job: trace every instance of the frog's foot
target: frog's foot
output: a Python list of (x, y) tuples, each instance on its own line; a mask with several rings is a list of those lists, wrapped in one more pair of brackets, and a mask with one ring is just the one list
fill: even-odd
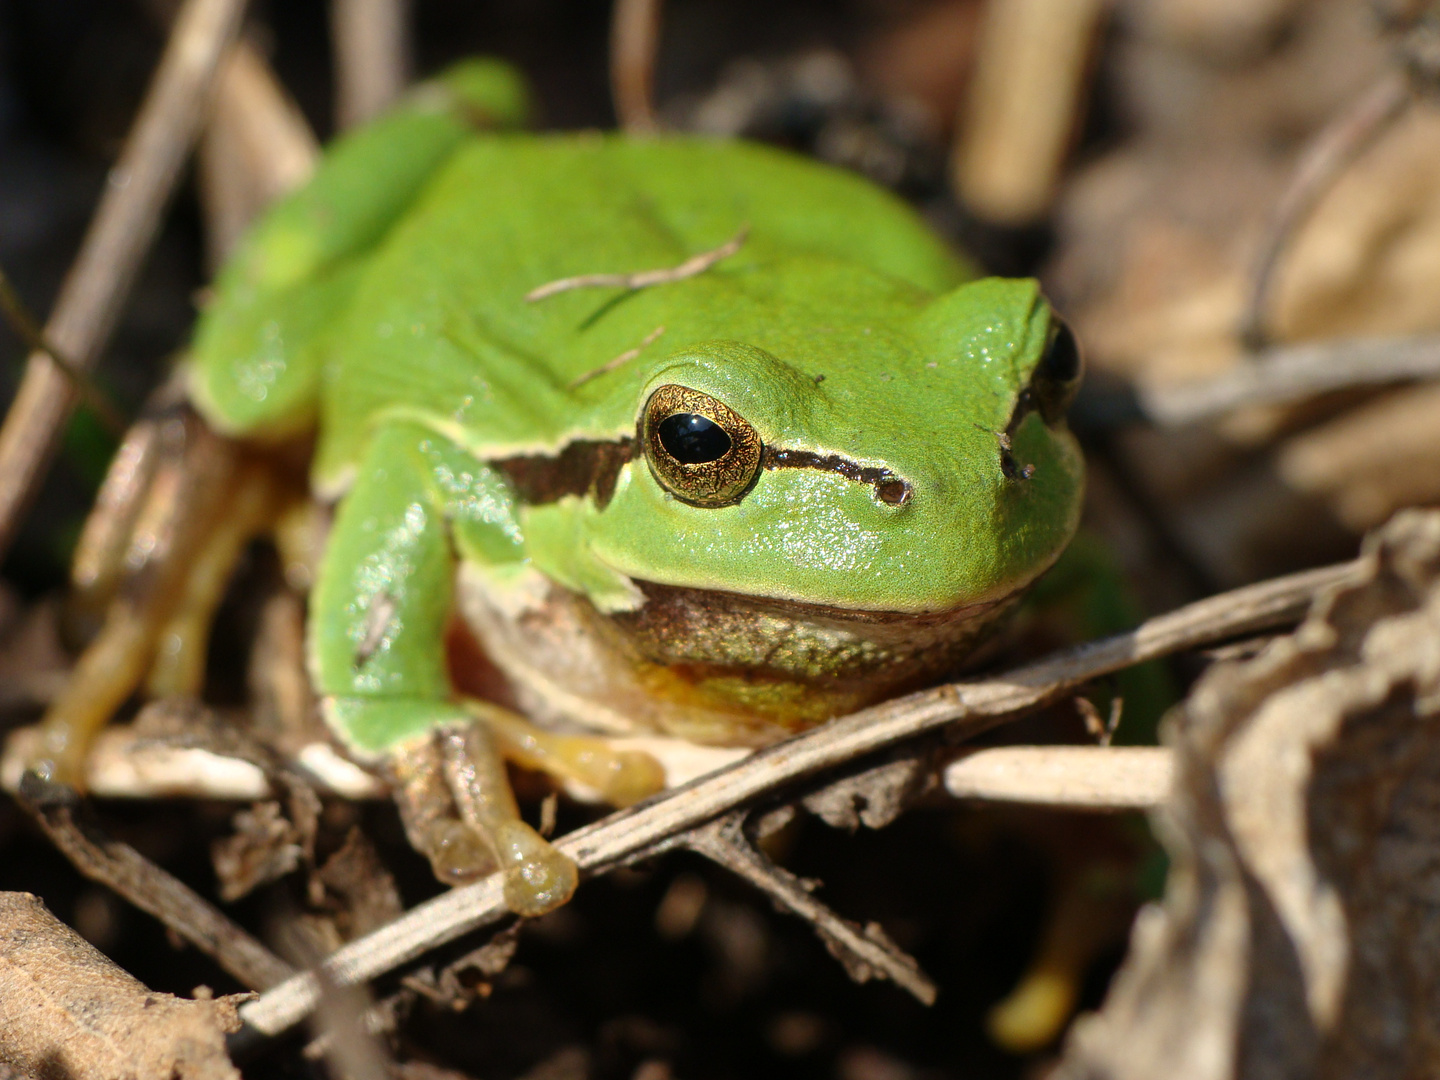
[(490, 727), (505, 758), (527, 768), (543, 772), (563, 782), (574, 782), (594, 791), (606, 802), (619, 807), (629, 806), (663, 789), (666, 783), (665, 769), (652, 755), (639, 751), (614, 749), (606, 739), (592, 736), (559, 734), (539, 728), (517, 713), (489, 702), (471, 699), (465, 702), (467, 710)]
[(396, 781), (396, 796), (412, 843), (428, 857), (439, 879), (455, 885), (500, 869), (507, 907), (525, 918), (541, 915), (568, 901), (578, 882), (578, 871), (573, 861), (558, 851), (521, 819), (495, 739), (486, 724), (462, 722), (440, 726), (430, 735), (403, 743), (388, 753), (389, 768)]
[(1015, 988), (988, 1012), (987, 1029), (997, 1044), (1014, 1053), (1033, 1053), (1053, 1043), (1074, 1013), (1083, 980), (1092, 961), (1123, 937), (1131, 909), (1111, 889), (1097, 887), (1097, 875), (1071, 872), (1061, 876), (1035, 958)]
[(443, 757), (436, 736), (429, 734), (396, 745), (386, 756), (386, 765), (394, 790), (395, 799), (411, 845), (428, 858), (437, 879), (448, 885), (461, 885), (488, 875), (498, 868), (490, 848), (479, 832), (460, 820), (445, 772)]

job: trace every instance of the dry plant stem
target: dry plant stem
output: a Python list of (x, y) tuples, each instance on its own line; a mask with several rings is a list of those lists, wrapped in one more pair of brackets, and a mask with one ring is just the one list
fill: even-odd
[(631, 273), (603, 273), (589, 274), (556, 280), (538, 287), (526, 295), (527, 302), (536, 302), (564, 292), (585, 288), (612, 287), (636, 290), (663, 284), (671, 284), (697, 275), (738, 252), (747, 238), (749, 229), (748, 224), (728, 241), (713, 250), (695, 255), (673, 268), (656, 269)]
[(659, 44), (663, 0), (616, 0), (612, 14), (611, 47), (611, 84), (614, 107), (621, 127), (629, 134), (652, 134), (660, 131), (654, 101), (654, 73)]
[(1288, 188), (1279, 201), (1263, 239), (1250, 282), (1247, 304), (1240, 328), (1242, 341), (1251, 349), (1262, 349), (1268, 341), (1265, 323), (1276, 266), (1294, 232), (1305, 222), (1314, 208), (1347, 167), (1404, 111), (1414, 97), (1410, 79), (1399, 70), (1388, 73), (1369, 88), (1352, 106), (1322, 130), (1302, 156)]
[(118, 439), (123, 437), (126, 431), (127, 423), (121, 412), (92, 378), (46, 340), (44, 333), (26, 307), (6, 274), (0, 268), (0, 312), (31, 353), (43, 353), (70, 382), (74, 390), (108, 430)]
[[(246, 0), (188, 0), (178, 18), (139, 116), (116, 165), (111, 169), (106, 190), (45, 331), (45, 339), (83, 371), (91, 370), (112, 331), (204, 115), (222, 55), (237, 32)], [(37, 489), (76, 397), (69, 382), (44, 353), (31, 353), (22, 383), (0, 432), (0, 556), (7, 550), (26, 507)]]
[(272, 201), (309, 179), (319, 155), (319, 145), (305, 118), (253, 44), (243, 39), (228, 53), (217, 82), (215, 101), (199, 149), (197, 174), (206, 222), (206, 255), (211, 272), (218, 270), (253, 218)]
[[(958, 737), (972, 736), (1069, 693), (1087, 681), (1147, 660), (1296, 621), (1319, 592), (1359, 578), (1364, 563), (1352, 562), (1300, 573), (1221, 594), (1150, 620), (1136, 630), (1066, 650), (985, 681), (945, 685), (871, 707), (761, 751), (725, 769), (710, 774), (560, 838), (555, 846), (591, 876), (643, 857), (680, 836), (761, 797), (778, 793), (790, 784), (925, 733), (947, 727)], [(425, 902), (385, 928), (344, 945), (326, 962), (329, 976), (341, 984), (374, 978), (436, 947), (506, 915), (499, 876), (493, 876)], [(317, 983), (311, 972), (283, 983), (242, 1008), (242, 1019), (261, 1035), (278, 1034), (305, 1017), (314, 1007)]]
[(213, 958), (221, 968), (250, 989), (261, 990), (280, 984), (293, 975), (295, 970), (196, 893), (129, 846), (95, 834), (78, 816), (79, 799), (71, 789), (42, 780), (31, 772), (21, 781), (19, 800), (53, 842), (84, 876), (108, 886), (135, 906), (151, 914), (198, 949)]
[(410, 78), (409, 0), (331, 0), (331, 18), (336, 74), (336, 118), (339, 128), (347, 129), (370, 120), (385, 110), (400, 96)]
[(831, 952), (856, 981), (863, 982), (876, 975), (889, 978), (926, 1005), (934, 1004), (938, 988), (920, 969), (918, 963), (886, 939), (873, 926), (863, 929), (845, 920), (811, 894), (799, 878), (777, 866), (753, 847), (745, 833), (746, 811), (730, 814), (686, 834), (679, 842), (739, 876), (769, 896), (778, 904), (811, 924)]
[(970, 751), (948, 765), (943, 772), (944, 789), (954, 798), (1024, 803), (1073, 810), (1115, 810), (1148, 809), (1162, 804), (1172, 786), (1174, 766), (1172, 753), (1164, 747), (1038, 746), (1006, 746)]
[(1085, 86), (1096, 36), (1109, 5), (1108, 0), (995, 0), (985, 5), (975, 73), (966, 100), (951, 165), (957, 199), (984, 219), (1001, 225), (1024, 226), (1044, 216), (1050, 207), (1086, 96)]
[(1416, 379), (1440, 379), (1440, 336), (1430, 335), (1407, 338), (1338, 340), (1273, 347), (1257, 356), (1257, 363), (1241, 366), (1211, 379), (1139, 388), (1140, 407), (1148, 420), (1159, 425), (1175, 426), (1217, 417), (1237, 408), (1282, 404), (1337, 390)]

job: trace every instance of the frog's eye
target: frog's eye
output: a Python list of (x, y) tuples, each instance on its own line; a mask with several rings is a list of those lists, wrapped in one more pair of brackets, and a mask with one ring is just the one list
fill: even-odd
[(737, 502), (753, 484), (761, 465), (763, 446), (758, 433), (744, 418), (719, 401), (698, 391), (672, 383), (657, 388), (648, 399), (642, 415), (641, 436), (652, 472), (663, 487), (683, 502), (702, 507), (719, 507)]
[(1061, 420), (1075, 397), (1083, 372), (1083, 363), (1077, 341), (1067, 324), (1057, 316), (1053, 316), (1046, 350), (1033, 373), (1030, 387), (1036, 407), (1047, 424), (1054, 424)]

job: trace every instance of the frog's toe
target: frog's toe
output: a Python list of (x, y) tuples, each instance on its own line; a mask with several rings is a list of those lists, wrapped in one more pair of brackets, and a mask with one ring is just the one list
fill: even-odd
[(611, 753), (605, 769), (605, 783), (600, 789), (606, 800), (619, 807), (629, 806), (662, 790), (666, 784), (665, 769), (655, 757), (642, 751), (626, 750)]
[(667, 782), (663, 766), (651, 755), (642, 751), (613, 749), (604, 738), (584, 735), (560, 734), (537, 727), (520, 715), (492, 703), (472, 700), (467, 702), (467, 708), (493, 731), (505, 757), (525, 767), (542, 771), (562, 781), (574, 781), (595, 791), (605, 801), (619, 807), (628, 806), (663, 789)]
[(428, 825), (416, 845), (427, 858), (437, 879), (446, 884), (457, 885), (469, 883), (487, 875), (496, 869), (496, 862), (484, 840), (475, 830), (457, 819), (437, 818)]
[(507, 906), (519, 916), (534, 917), (544, 914), (570, 900), (578, 882), (578, 869), (572, 859), (557, 850), (524, 822), (516, 820), (504, 823), (496, 829), (493, 838), (504, 868), (504, 894)]
[(1002, 1047), (1015, 1053), (1033, 1053), (1052, 1043), (1073, 1013), (1078, 994), (1080, 973), (1074, 971), (1038, 968), (1029, 972), (1008, 996), (991, 1009), (986, 1019), (987, 1028), (993, 1040)]

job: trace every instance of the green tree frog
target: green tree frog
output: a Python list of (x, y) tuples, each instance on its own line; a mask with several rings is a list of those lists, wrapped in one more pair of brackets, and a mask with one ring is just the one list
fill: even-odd
[[(329, 728), (356, 759), (387, 764), (414, 805), (435, 782), (410, 751), (441, 733), (471, 781), (457, 814), (410, 809), (411, 835), (451, 877), (501, 867), (512, 908), (533, 915), (567, 899), (576, 872), (517, 815), (500, 758), (608, 769), (614, 799), (645, 795), (656, 783), (644, 760), (605, 753), (574, 733), (657, 732), (709, 744), (760, 746), (954, 669), (990, 625), (1056, 560), (1078, 526), (1083, 461), (1063, 415), (1081, 373), (1075, 342), (1030, 280), (978, 279), (904, 203), (862, 178), (771, 148), (736, 141), (480, 131), (476, 116), (514, 116), (519, 94), (488, 65), (454, 68), (388, 117), (337, 142), (307, 186), (272, 209), (220, 275), (195, 337), (189, 392), (206, 421), (225, 435), (264, 442), (316, 431), (312, 490), (338, 505), (309, 604), (308, 658)], [(457, 613), (506, 680), (511, 703), (538, 725), (455, 693), (444, 640)]]

